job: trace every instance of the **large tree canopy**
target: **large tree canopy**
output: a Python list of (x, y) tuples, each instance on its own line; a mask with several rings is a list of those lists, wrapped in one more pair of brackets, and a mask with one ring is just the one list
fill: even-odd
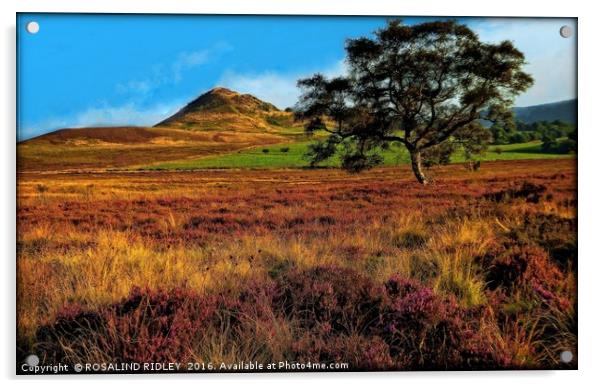
[(375, 38), (350, 39), (346, 43), (348, 74), (331, 80), (319, 74), (297, 81), (303, 92), (296, 107), (297, 117), (307, 121), (306, 129), (310, 134), (319, 129), (329, 132), (329, 137), (310, 146), (312, 165), (332, 156), (342, 149), (342, 167), (352, 171), (357, 171), (377, 165), (382, 159), (378, 150), (389, 147), (392, 142), (406, 147), (410, 154), (413, 172), (420, 183), (428, 182), (422, 167), (425, 157), (434, 162), (447, 159), (457, 146), (461, 145), (467, 154), (482, 151), (489, 137), (488, 131), (480, 124), (482, 120), (500, 121), (510, 119), (514, 98), (533, 84), (532, 77), (521, 70), (525, 62), (524, 55), (509, 41), (493, 44), (482, 42), (470, 28), (454, 21), (438, 21), (406, 26), (396, 19), (375, 33)]

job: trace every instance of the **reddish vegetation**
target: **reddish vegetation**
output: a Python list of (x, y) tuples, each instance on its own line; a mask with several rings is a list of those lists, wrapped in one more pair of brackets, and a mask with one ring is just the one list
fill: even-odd
[[(422, 185), (413, 182), (407, 172), (399, 169), (382, 169), (369, 174), (354, 176), (335, 170), (311, 171), (233, 171), (159, 172), (99, 174), (23, 174), (21, 182), (41, 181), (56, 186), (66, 185), (75, 180), (84, 179), (93, 182), (94, 205), (76, 196), (58, 203), (28, 203), (19, 208), (18, 217), (21, 231), (48, 221), (55, 225), (76, 226), (79, 230), (91, 232), (99, 228), (110, 228), (116, 230), (134, 230), (142, 237), (167, 243), (182, 242), (199, 244), (222, 234), (233, 236), (244, 234), (302, 234), (317, 235), (339, 231), (352, 231), (376, 219), (386, 219), (396, 213), (411, 213), (419, 209), (424, 218), (434, 215), (449, 216), (470, 215), (474, 205), (485, 210), (494, 208), (496, 204), (478, 200), (482, 197), (492, 199), (491, 194), (509, 190), (521, 192), (525, 183), (547, 187), (548, 195), (556, 196), (555, 200), (573, 201), (567, 205), (574, 206), (574, 181), (573, 161), (538, 161), (536, 165), (531, 161), (491, 163), (483, 164), (482, 173), (471, 179), (464, 179), (466, 172), (456, 179), (453, 175), (425, 189)], [(183, 228), (166, 231), (160, 223), (171, 215), (182, 221)], [(116, 186), (141, 195), (130, 201), (112, 193)], [(34, 187), (22, 185), (23, 198), (37, 197)], [(440, 170), (439, 174), (462, 172), (457, 166)], [(545, 172), (552, 166), (556, 171), (559, 165), (564, 166), (563, 174)]]
[(187, 359), (191, 356), (187, 352), (191, 343), (195, 338), (195, 334), (203, 330), (217, 320), (218, 309), (226, 310), (229, 306), (228, 300), (216, 297), (200, 298), (192, 293), (180, 290), (174, 290), (169, 293), (160, 291), (152, 292), (148, 290), (134, 289), (129, 297), (120, 303), (112, 305), (95, 312), (87, 311), (77, 304), (67, 305), (58, 313), (55, 324), (50, 327), (42, 327), (38, 333), (38, 340), (43, 344), (41, 349), (51, 359), (64, 362), (70, 361), (62, 346), (56, 346), (65, 341), (72, 343), (71, 351), (84, 353), (91, 343), (100, 351), (111, 355), (115, 361), (134, 362), (171, 361)]
[(206, 332), (217, 333), (224, 325), (224, 320), (237, 331), (253, 320), (268, 326), (274, 317), (298, 322), (298, 338), (292, 344), (289, 355), (293, 360), (331, 362), (350, 361), (354, 370), (443, 369), (505, 368), (510, 365), (510, 357), (479, 322), (490, 318), (483, 309), (467, 310), (459, 307), (453, 299), (436, 296), (432, 290), (409, 280), (394, 277), (384, 285), (379, 285), (350, 270), (323, 267), (304, 272), (294, 272), (273, 282), (257, 284), (237, 297), (221, 294), (202, 297), (190, 291), (174, 290), (169, 292), (134, 289), (127, 299), (97, 311), (88, 311), (77, 305), (67, 305), (60, 311), (54, 324), (38, 330), (39, 350), (55, 361), (70, 362), (72, 357), (83, 355), (90, 349), (110, 355), (114, 362), (172, 362), (191, 359), (191, 351)]
[(384, 285), (378, 285), (352, 271), (333, 268), (317, 268), (303, 273), (293, 273), (290, 277), (282, 279), (283, 299), (275, 306), (283, 306), (287, 313), (300, 321), (305, 332), (294, 345), (298, 357), (305, 359), (317, 359), (331, 362), (352, 359), (355, 368), (368, 370), (397, 369), (411, 370), (432, 369), (472, 369), (503, 368), (509, 366), (510, 358), (490, 336), (486, 327), (478, 322), (485, 319), (484, 310), (467, 310), (459, 307), (453, 298), (443, 298), (434, 294), (432, 289), (422, 286), (416, 282), (395, 276)]
[[(20, 303), (41, 308), (38, 313), (20, 312), (19, 353), (24, 355), (34, 351), (49, 361), (192, 361), (214, 357), (235, 361), (243, 359), (348, 362), (352, 370), (545, 368), (576, 367), (576, 362), (563, 366), (556, 356), (564, 349), (576, 350), (576, 173), (573, 160), (484, 163), (479, 172), (468, 172), (455, 165), (434, 170), (435, 182), (427, 188), (414, 182), (408, 170), (387, 168), (353, 176), (337, 170), (151, 172), (137, 173), (21, 173), (19, 186), (18, 239)], [(133, 273), (121, 274), (119, 264), (150, 272), (140, 283), (126, 283)], [(129, 263), (123, 257), (134, 244), (140, 262)], [(117, 233), (127, 239), (112, 245), (98, 237), (101, 233), (109, 238)], [(113, 292), (115, 278), (128, 285), (124, 293)], [(208, 276), (191, 287), (186, 281), (199, 273)], [(98, 292), (87, 283), (109, 285)], [(42, 275), (50, 287), (37, 286)], [(168, 288), (156, 284), (169, 277)], [(85, 265), (96, 259), (99, 265)]]

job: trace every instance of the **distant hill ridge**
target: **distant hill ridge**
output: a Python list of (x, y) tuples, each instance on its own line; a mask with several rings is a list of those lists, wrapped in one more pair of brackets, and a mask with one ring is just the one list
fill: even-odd
[(522, 107), (516, 107), (513, 109), (515, 114), (516, 120), (527, 123), (531, 123), (539, 121), (552, 121), (559, 120), (573, 124), (577, 124), (577, 99), (573, 99), (558, 102)]

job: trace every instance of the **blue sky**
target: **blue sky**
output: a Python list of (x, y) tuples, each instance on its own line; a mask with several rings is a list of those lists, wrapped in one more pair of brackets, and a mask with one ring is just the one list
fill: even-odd
[[(295, 84), (297, 79), (319, 72), (332, 76), (345, 72), (343, 40), (350, 37), (366, 36), (385, 23), (385, 17), (329, 17), (134, 15), (20, 14), (17, 19), (18, 41), (18, 139), (24, 139), (65, 127), (121, 125), (151, 125), (174, 113), (184, 104), (214, 86), (224, 86), (242, 92), (251, 93), (282, 108), (293, 105), (299, 95)], [(512, 19), (472, 18), (462, 20), (478, 32), (482, 39), (488, 41), (512, 40), (525, 54), (529, 63), (526, 69), (535, 77), (536, 85), (516, 100), (517, 105), (522, 106), (557, 101), (576, 97), (576, 36), (565, 40), (557, 32), (562, 25), (571, 25), (576, 32), (576, 22), (572, 19)], [(25, 33), (25, 24), (34, 20), (40, 24), (40, 31), (36, 34)], [(417, 23), (425, 19), (405, 17), (404, 22)]]

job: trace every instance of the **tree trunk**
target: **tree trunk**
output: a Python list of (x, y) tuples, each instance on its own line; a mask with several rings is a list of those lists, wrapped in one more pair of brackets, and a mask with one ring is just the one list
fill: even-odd
[(419, 183), (423, 184), (427, 184), (428, 183), (428, 179), (427, 178), (424, 174), (422, 170), (422, 162), (421, 155), (420, 151), (412, 151), (410, 153), (412, 169), (415, 176)]

